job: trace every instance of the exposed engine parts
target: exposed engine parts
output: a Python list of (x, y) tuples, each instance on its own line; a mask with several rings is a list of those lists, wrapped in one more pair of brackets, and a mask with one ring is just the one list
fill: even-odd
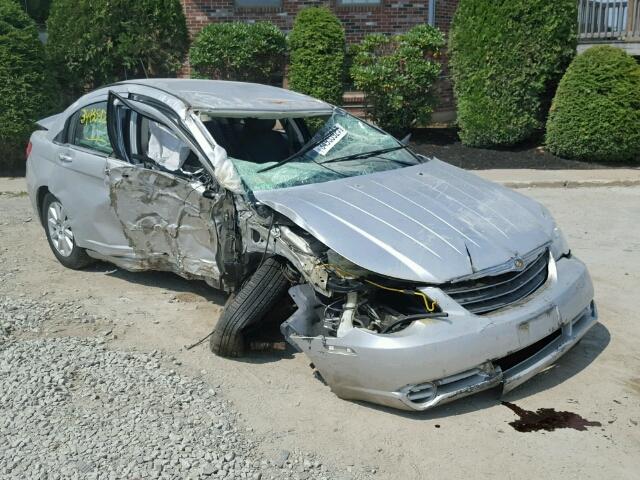
[(393, 333), (407, 327), (411, 322), (427, 318), (441, 318), (447, 316), (433, 300), (415, 286), (388, 279), (380, 278), (350, 262), (292, 223), (274, 213), (269, 216), (262, 216), (260, 210), (247, 210), (240, 212), (241, 224), (249, 233), (245, 251), (249, 258), (246, 263), (263, 262), (265, 257), (278, 256), (287, 260), (283, 265), (283, 273), (292, 285), (307, 283), (313, 288), (323, 309), (324, 335), (339, 336), (352, 328), (362, 328), (381, 334)]
[[(431, 312), (424, 308), (422, 312), (419, 303), (413, 308), (408, 305), (403, 305), (400, 300), (377, 290), (377, 287), (372, 286), (361, 291), (352, 291), (345, 294), (339, 293), (324, 302), (324, 327), (328, 335), (339, 336), (351, 328), (364, 328), (380, 334), (393, 333), (404, 328), (414, 321), (430, 318), (439, 318), (446, 317), (447, 313), (441, 311), (435, 302), (431, 302), (432, 308)], [(405, 297), (404, 302), (410, 303)], [(426, 301), (430, 302), (428, 296)]]

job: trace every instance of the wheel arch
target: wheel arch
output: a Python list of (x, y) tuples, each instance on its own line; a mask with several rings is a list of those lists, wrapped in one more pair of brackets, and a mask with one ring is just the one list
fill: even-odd
[(40, 186), (37, 191), (36, 196), (36, 202), (39, 220), (43, 227), (45, 226), (45, 221), (43, 215), (43, 206), (44, 200), (46, 196), (50, 191), (47, 186)]

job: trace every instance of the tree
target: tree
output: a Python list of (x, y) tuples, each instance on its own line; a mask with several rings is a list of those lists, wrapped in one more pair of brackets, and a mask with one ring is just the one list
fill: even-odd
[(291, 32), (288, 39), (290, 48), (289, 87), (293, 90), (313, 96), (333, 104), (340, 104), (342, 100), (345, 47), (345, 36), (344, 29), (338, 18), (326, 7), (310, 7), (301, 10), (297, 15)]
[(20, 5), (22, 6), (25, 11), (37, 24), (41, 25), (45, 23), (48, 16), (52, 0), (19, 0)]
[(554, 154), (569, 158), (597, 161), (634, 161), (640, 163), (640, 65), (630, 56), (620, 49), (608, 46), (600, 46), (589, 49), (574, 60), (561, 81), (554, 99), (547, 124), (546, 140), (548, 149)]
[(481, 147), (514, 145), (527, 139), (542, 128), (547, 110), (558, 82), (575, 53), (577, 24), (577, 1), (571, 0), (460, 0), (453, 22), (450, 39), (450, 65), (457, 104), (461, 140), (467, 145)]
[(188, 47), (188, 35), (184, 13), (179, 0), (54, 0), (47, 23), (49, 35), (47, 49), (56, 75), (69, 94), (74, 96), (98, 86), (120, 80), (134, 78), (173, 76), (181, 66)]
[(56, 84), (48, 74), (43, 46), (39, 40), (35, 23), (20, 7), (14, 0), (0, 0), (0, 170), (10, 173), (22, 170), (25, 158), (25, 147), (35, 121), (51, 112), (56, 106), (57, 91)]
[(402, 35), (390, 37), (379, 34), (368, 35), (361, 44), (354, 47), (355, 54), (351, 71), (355, 86), (366, 94), (367, 112), (380, 127), (399, 137), (405, 135), (410, 128), (417, 123), (428, 123), (436, 101), (433, 91), (433, 87), (441, 71), (441, 65), (438, 59), (440, 50), (444, 45), (444, 39), (440, 31), (428, 25), (419, 25)]
[(282, 71), (286, 50), (286, 37), (274, 24), (267, 22), (259, 22), (251, 24), (239, 22), (228, 23), (213, 23), (203, 28), (196, 37), (189, 53), (190, 63), (196, 77), (217, 79), (247, 81), (263, 83), (270, 83), (274, 75)]

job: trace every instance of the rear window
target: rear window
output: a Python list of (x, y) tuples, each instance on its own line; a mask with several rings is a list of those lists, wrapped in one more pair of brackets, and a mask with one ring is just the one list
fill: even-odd
[(74, 145), (92, 150), (109, 155), (112, 151), (108, 135), (106, 118), (107, 110), (107, 106), (106, 102), (100, 102), (84, 107), (74, 114), (71, 120), (70, 127), (70, 134), (69, 143)]

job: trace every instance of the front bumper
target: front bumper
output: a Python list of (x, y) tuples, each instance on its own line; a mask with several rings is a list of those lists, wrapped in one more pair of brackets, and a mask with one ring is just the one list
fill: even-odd
[(341, 337), (309, 336), (310, 326), (317, 318), (315, 294), (308, 285), (293, 287), (290, 292), (299, 307), (296, 313), (282, 325), (282, 330), (289, 342), (308, 355), (333, 392), (345, 399), (362, 400), (407, 410), (424, 410), (473, 393), (502, 385), (504, 392), (513, 389), (550, 365), (576, 344), (597, 321), (597, 312), (593, 298), (593, 286), (585, 265), (573, 257), (550, 262), (548, 279), (540, 289), (520, 302), (487, 315), (474, 315), (461, 307), (439, 289), (430, 287), (423, 290), (450, 315), (445, 319), (429, 319), (415, 322), (400, 332), (383, 335), (364, 329), (354, 328)]

